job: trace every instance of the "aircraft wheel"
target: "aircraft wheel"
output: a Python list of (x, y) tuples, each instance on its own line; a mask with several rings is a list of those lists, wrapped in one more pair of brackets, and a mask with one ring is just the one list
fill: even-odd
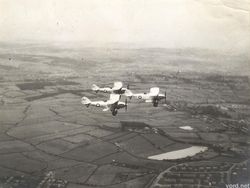
[(154, 102), (153, 105), (154, 107), (158, 107), (158, 102)]
[(117, 110), (113, 110), (112, 113), (113, 116), (116, 116), (118, 112)]

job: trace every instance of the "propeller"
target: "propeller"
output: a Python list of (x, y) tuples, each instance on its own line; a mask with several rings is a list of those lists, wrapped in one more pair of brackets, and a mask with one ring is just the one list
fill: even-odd
[(127, 111), (127, 99), (125, 99), (125, 111)]
[(127, 88), (128, 90), (130, 87), (128, 83)]
[(164, 94), (165, 100), (165, 105), (167, 103), (166, 92), (166, 90)]

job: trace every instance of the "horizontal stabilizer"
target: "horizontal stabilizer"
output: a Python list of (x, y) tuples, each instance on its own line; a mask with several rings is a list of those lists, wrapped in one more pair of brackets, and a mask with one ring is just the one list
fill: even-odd
[(94, 91), (96, 91), (100, 89), (97, 85), (93, 84), (91, 89)]
[(87, 105), (91, 103), (91, 101), (86, 97), (82, 97), (81, 102), (82, 104)]
[(128, 89), (126, 89), (124, 95), (128, 97), (132, 97), (133, 95), (132, 91)]

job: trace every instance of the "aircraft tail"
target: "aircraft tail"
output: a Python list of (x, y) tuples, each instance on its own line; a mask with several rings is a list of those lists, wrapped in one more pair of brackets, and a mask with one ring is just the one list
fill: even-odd
[(132, 98), (133, 94), (131, 90), (127, 89), (125, 92), (125, 96), (128, 96), (126, 97)]
[(81, 100), (81, 102), (82, 104), (87, 106), (88, 105), (91, 103), (91, 100), (86, 97), (82, 97)]
[(92, 87), (93, 92), (94, 91), (98, 91), (100, 89), (97, 85), (93, 84)]

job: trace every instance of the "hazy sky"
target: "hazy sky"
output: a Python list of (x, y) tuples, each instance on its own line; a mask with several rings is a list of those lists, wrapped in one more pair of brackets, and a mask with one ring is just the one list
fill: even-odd
[(183, 47), (196, 47), (227, 50), (245, 51), (249, 51), (250, 43), (250, 0), (0, 0), (0, 40), (11, 41), (33, 40), (58, 41), (88, 41), (100, 43), (114, 42), (135, 43), (143, 44), (148, 46)]

